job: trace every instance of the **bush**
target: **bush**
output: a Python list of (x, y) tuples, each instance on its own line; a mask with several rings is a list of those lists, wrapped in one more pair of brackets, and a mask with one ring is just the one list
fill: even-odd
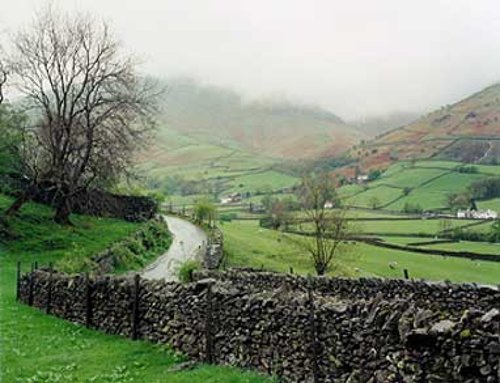
[(102, 271), (96, 259), (107, 259), (111, 265), (113, 270), (106, 270), (109, 271), (120, 272), (139, 269), (143, 267), (148, 263), (168, 249), (172, 240), (168, 227), (164, 223), (155, 221), (149, 221), (143, 225), (140, 229), (128, 237), (120, 241), (115, 243), (107, 250), (90, 258), (81, 256), (81, 252), (76, 249), (72, 249), (70, 253), (56, 263), (56, 268), (61, 271), (72, 273), (77, 272), (89, 272)]
[(460, 166), (457, 168), (457, 172), (462, 173), (470, 174), (474, 174), (479, 172), (477, 167), (475, 166), (470, 166), (462, 165), (464, 166)]
[(237, 213), (226, 213), (224, 214), (220, 214), (219, 218), (220, 222), (230, 222), (235, 219), (237, 218)]
[(192, 273), (197, 270), (201, 269), (201, 264), (197, 261), (191, 260), (183, 263), (180, 267), (178, 273), (178, 277), (181, 282), (186, 283), (191, 282), (192, 280)]
[(405, 213), (414, 213), (419, 214), (423, 212), (423, 208), (418, 204), (413, 204), (406, 202), (402, 210)]

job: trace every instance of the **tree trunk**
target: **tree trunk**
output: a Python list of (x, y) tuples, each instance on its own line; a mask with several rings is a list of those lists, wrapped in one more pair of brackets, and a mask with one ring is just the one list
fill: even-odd
[(326, 269), (326, 265), (325, 265), (321, 262), (317, 262), (315, 266), (316, 271), (319, 277), (325, 275)]
[(54, 221), (59, 224), (64, 225), (72, 225), (70, 218), (71, 211), (69, 201), (67, 197), (62, 197), (56, 208), (56, 212), (54, 217)]
[(30, 194), (26, 192), (24, 192), (18, 197), (16, 199), (6, 211), (5, 214), (7, 216), (12, 216), (16, 214), (20, 210), (22, 206), (26, 203), (32, 198)]

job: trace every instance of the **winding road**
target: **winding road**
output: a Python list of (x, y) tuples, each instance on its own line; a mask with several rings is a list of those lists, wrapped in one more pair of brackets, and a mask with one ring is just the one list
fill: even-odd
[(190, 222), (180, 218), (169, 216), (164, 217), (173, 236), (173, 241), (168, 251), (162, 255), (153, 263), (144, 269), (142, 276), (147, 279), (163, 279), (167, 281), (177, 281), (178, 269), (185, 261), (192, 260), (199, 258), (207, 243), (207, 237), (204, 231)]

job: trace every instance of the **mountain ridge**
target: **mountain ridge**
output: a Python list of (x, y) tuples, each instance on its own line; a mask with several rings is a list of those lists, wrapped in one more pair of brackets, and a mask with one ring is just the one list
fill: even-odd
[(373, 139), (354, 146), (346, 152), (347, 156), (354, 160), (354, 164), (343, 168), (341, 172), (352, 174), (357, 167), (359, 171), (365, 172), (375, 168), (382, 169), (399, 160), (430, 159), (451, 160), (469, 163), (495, 163), (500, 160), (500, 83), (495, 83), (457, 102), (442, 107), (424, 115), (412, 123), (381, 133)]

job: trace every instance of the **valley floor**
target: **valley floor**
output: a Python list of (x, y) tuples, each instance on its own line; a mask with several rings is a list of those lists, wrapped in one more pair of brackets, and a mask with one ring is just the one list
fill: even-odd
[[(500, 262), (477, 261), (461, 258), (422, 254), (406, 251), (387, 249), (363, 243), (356, 242), (348, 251), (339, 255), (335, 260), (330, 273), (332, 275), (354, 277), (376, 277), (403, 278), (403, 270), (407, 269), (411, 277), (420, 279), (439, 280), (449, 280), (455, 282), (471, 282), (496, 285), (500, 280)], [(280, 232), (259, 227), (258, 221), (247, 220), (235, 221), (223, 223), (225, 249), (227, 258), (227, 265), (261, 268), (284, 272), (289, 272), (291, 267), (294, 272), (304, 274), (314, 274), (314, 269), (310, 257), (299, 248), (289, 238), (290, 234), (284, 234)], [(498, 246), (494, 244), (466, 243), (465, 246), (495, 251)], [(406, 241), (422, 241), (427, 238), (404, 236)], [(438, 224), (432, 221), (419, 222), (421, 227), (425, 228), (426, 223), (432, 225)], [(401, 241), (401, 237), (387, 237), (387, 241)], [(373, 223), (375, 232), (378, 222), (364, 224), (368, 227)], [(455, 246), (460, 247), (461, 243), (440, 246), (446, 247)], [(392, 224), (395, 230), (401, 230), (394, 221)]]

